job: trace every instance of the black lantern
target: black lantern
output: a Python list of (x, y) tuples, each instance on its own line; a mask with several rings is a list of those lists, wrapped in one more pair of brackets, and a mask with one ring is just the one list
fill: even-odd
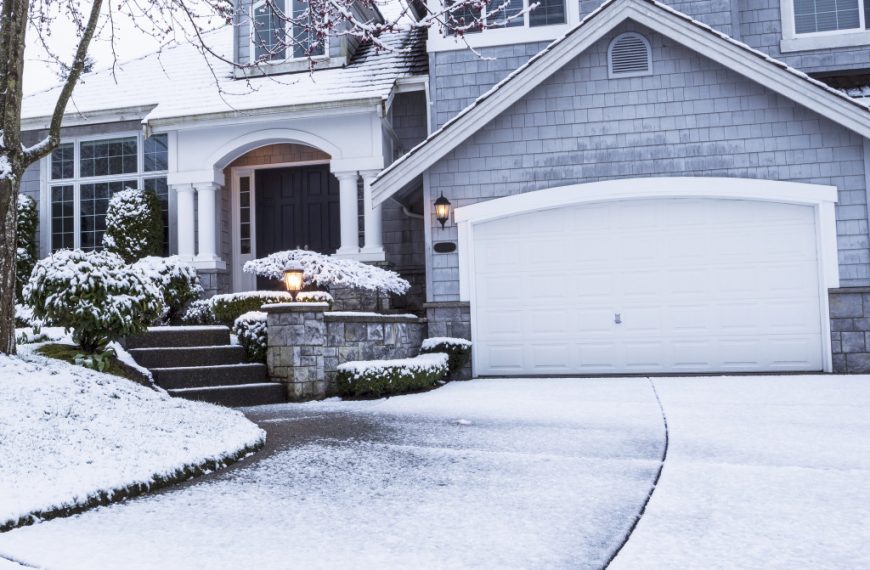
[(283, 269), (283, 281), (287, 290), (291, 295), (292, 299), (295, 301), (297, 293), (303, 288), (303, 282), (304, 270), (301, 264), (291, 262)]
[(451, 202), (444, 197), (442, 193), (438, 199), (434, 202), (436, 218), (440, 223), (443, 229), (447, 221), (449, 220)]

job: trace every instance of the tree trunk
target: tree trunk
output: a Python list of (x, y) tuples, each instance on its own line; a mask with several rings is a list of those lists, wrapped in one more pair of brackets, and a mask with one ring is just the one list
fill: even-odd
[(16, 353), (15, 336), (15, 295), (16, 273), (16, 249), (17, 201), (19, 186), (18, 177), (0, 179), (0, 220), (2, 220), (2, 235), (0, 235), (0, 353), (12, 355)]

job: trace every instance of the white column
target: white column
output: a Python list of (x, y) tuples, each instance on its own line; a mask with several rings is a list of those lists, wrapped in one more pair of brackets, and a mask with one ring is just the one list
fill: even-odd
[(367, 259), (370, 257), (384, 259), (383, 238), (383, 221), (382, 206), (380, 205), (373, 207), (372, 202), (372, 196), (371, 183), (379, 171), (366, 171), (361, 173), (364, 183), (364, 197), (363, 201), (364, 213), (364, 235), (365, 243), (362, 253), (366, 254)]
[(177, 237), (177, 249), (179, 257), (187, 261), (192, 261), (195, 254), (195, 238), (194, 195), (194, 188), (190, 185), (179, 185), (174, 187), (176, 194), (176, 215)]
[(195, 184), (197, 194), (198, 252), (195, 259), (198, 267), (216, 267), (222, 263), (217, 253), (216, 203), (216, 197), (219, 186), (213, 183)]
[(356, 172), (334, 173), (340, 184), (340, 233), (341, 245), (336, 254), (343, 255), (357, 255), (359, 251), (358, 212), (358, 176)]

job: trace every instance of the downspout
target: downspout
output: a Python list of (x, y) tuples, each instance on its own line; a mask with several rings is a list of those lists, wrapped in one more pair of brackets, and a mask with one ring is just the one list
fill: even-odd
[(404, 215), (409, 218), (416, 219), (424, 220), (426, 218), (422, 214), (418, 214), (410, 210), (403, 204), (399, 201), (392, 197), (390, 197), (390, 201), (391, 200), (400, 206)]

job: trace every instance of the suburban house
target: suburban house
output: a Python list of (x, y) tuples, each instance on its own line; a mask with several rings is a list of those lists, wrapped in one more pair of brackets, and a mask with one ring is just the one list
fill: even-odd
[[(131, 185), (155, 189), (165, 203), (167, 251), (192, 260), (212, 293), (254, 289), (258, 283), (240, 269), (247, 260), (297, 246), (391, 266), (416, 285), (397, 305), (426, 312), (430, 334), (474, 338), (473, 369), (475, 375), (526, 375), (796, 371), (870, 372), (870, 229), (867, 208), (870, 189), (870, 109), (861, 97), (870, 95), (870, 0), (765, 0), (597, 1), (541, 0), (539, 8), (509, 21), (496, 12), (492, 28), (460, 37), (433, 29), (396, 32), (383, 39), (400, 49), (383, 52), (345, 37), (328, 45), (314, 73), (291, 53), (278, 54), (255, 75), (212, 62), (191, 46), (177, 46), (120, 66), (115, 80), (107, 71), (88, 74), (74, 95), (61, 148), (28, 173), (22, 189), (40, 201), (42, 254), (64, 247), (99, 248), (107, 199), (114, 190)], [(249, 26), (240, 25), (213, 32), (215, 46), (242, 62), (261, 57)], [(24, 126), (35, 139), (46, 125), (54, 91), (27, 97)], [(436, 220), (435, 202), (443, 197), (451, 204), (448, 217)], [(251, 21), (269, 23), (253, 4)]]

